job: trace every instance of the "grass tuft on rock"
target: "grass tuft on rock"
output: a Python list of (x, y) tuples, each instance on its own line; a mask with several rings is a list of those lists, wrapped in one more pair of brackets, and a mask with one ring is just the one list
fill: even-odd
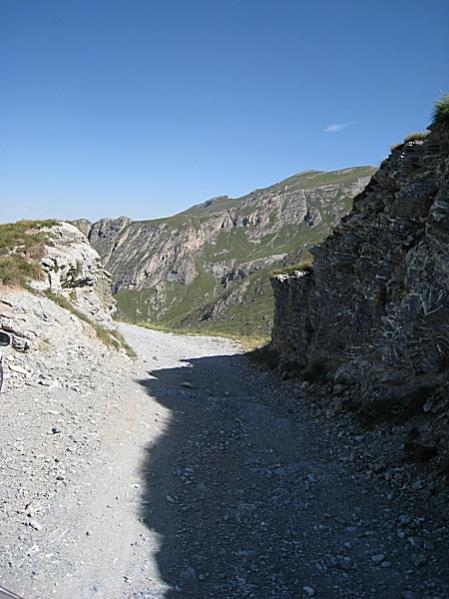
[(50, 237), (48, 229), (58, 223), (53, 220), (32, 221), (22, 220), (15, 223), (0, 224), (0, 284), (9, 287), (24, 287), (32, 280), (39, 279), (42, 274), (41, 259), (44, 255), (46, 242), (47, 244)]
[(442, 123), (449, 124), (449, 94), (445, 94), (443, 97), (436, 101), (434, 111), (433, 117), (435, 123)]
[(404, 143), (415, 141), (422, 141), (426, 139), (429, 133), (428, 131), (421, 132), (417, 131), (415, 131), (406, 136)]
[(419, 141), (424, 141), (428, 137), (430, 130), (423, 131), (425, 132), (416, 131), (412, 132), (405, 137), (404, 141), (396, 144), (391, 145), (390, 150), (392, 152), (402, 149), (405, 144), (410, 142)]
[(313, 258), (309, 258), (302, 261), (288, 266), (282, 269), (278, 269), (272, 272), (272, 276), (280, 275), (284, 274), (285, 275), (292, 275), (296, 272), (313, 272)]

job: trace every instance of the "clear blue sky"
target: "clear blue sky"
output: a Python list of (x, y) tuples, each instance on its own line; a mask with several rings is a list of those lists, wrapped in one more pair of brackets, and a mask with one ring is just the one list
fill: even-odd
[(449, 90), (449, 7), (446, 0), (313, 0), (13, 0), (0, 0), (0, 221), (51, 216), (66, 218), (128, 215), (134, 218), (150, 218), (170, 214), (218, 194), (237, 196), (306, 169), (336, 169), (352, 165), (379, 164), (391, 146), (411, 131), (424, 129), (429, 122), (435, 98)]

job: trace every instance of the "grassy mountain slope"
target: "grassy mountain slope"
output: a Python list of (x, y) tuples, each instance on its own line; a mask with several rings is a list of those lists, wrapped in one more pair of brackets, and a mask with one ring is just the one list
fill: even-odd
[(171, 217), (149, 221), (132, 221), (124, 217), (116, 220), (104, 219), (93, 224), (83, 221), (76, 223), (87, 235), (113, 277), (113, 288), (118, 305), (118, 317), (129, 321), (150, 323), (171, 328), (262, 337), (269, 335), (272, 321), (273, 303), (269, 281), (270, 273), (307, 257), (309, 248), (327, 236), (331, 229), (351, 208), (353, 197), (363, 189), (374, 171), (373, 167), (355, 167), (332, 172), (309, 171), (297, 174), (268, 188), (257, 190), (236, 200), (225, 196), (210, 200)]

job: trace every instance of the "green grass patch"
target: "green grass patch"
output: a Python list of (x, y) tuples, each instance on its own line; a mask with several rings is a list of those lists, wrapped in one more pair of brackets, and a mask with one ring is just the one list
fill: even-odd
[(51, 241), (51, 236), (48, 229), (58, 223), (54, 220), (36, 221), (21, 220), (15, 223), (0, 224), (0, 283), (5, 286), (12, 287), (26, 287), (31, 280), (39, 279), (42, 275), (42, 269), (40, 261), (45, 253), (45, 245)]
[(219, 285), (212, 276), (201, 271), (191, 285), (186, 285), (176, 282), (167, 282), (164, 292), (166, 298), (162, 307), (155, 307), (156, 293), (155, 289), (144, 289), (140, 291), (128, 290), (121, 290), (115, 294), (114, 298), (117, 302), (117, 310), (116, 319), (131, 322), (139, 322), (147, 320), (153, 322), (159, 322), (168, 326), (180, 325), (189, 314), (200, 309), (215, 298)]
[(97, 337), (105, 346), (113, 348), (117, 350), (123, 349), (129, 357), (136, 357), (136, 354), (126, 341), (120, 332), (116, 330), (110, 330), (89, 318), (87, 315), (78, 309), (65, 297), (47, 290), (43, 293), (46, 297), (64, 309), (70, 312), (80, 320), (89, 325), (95, 332)]
[(436, 101), (433, 114), (434, 122), (441, 122), (449, 124), (449, 94), (446, 94), (441, 98)]
[(0, 257), (0, 282), (3, 286), (10, 287), (25, 287), (31, 280), (35, 280), (41, 278), (41, 269), (39, 263), (31, 260), (28, 257), (20, 255), (12, 255)]
[(271, 272), (273, 276), (284, 274), (287, 275), (292, 275), (296, 272), (300, 271), (301, 272), (313, 272), (313, 258), (311, 257), (295, 264), (289, 265), (282, 269), (277, 269)]
[(308, 171), (302, 172), (287, 178), (269, 187), (254, 191), (238, 200), (244, 200), (263, 193), (268, 190), (273, 191), (290, 191), (312, 189), (327, 185), (342, 184), (340, 185), (351, 184), (356, 178), (373, 175), (376, 169), (370, 166), (362, 166), (326, 172), (324, 171)]

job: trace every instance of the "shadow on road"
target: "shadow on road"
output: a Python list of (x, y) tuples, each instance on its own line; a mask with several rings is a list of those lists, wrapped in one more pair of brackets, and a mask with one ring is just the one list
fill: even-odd
[[(233, 540), (230, 510), (234, 506), (225, 504), (229, 493), (235, 500), (236, 485), (242, 485), (242, 465), (235, 451), (236, 437), (241, 430), (234, 417), (235, 389), (231, 399), (225, 391), (233, 386), (228, 376), (243, 362), (240, 355), (206, 357), (185, 361), (185, 366), (151, 371), (149, 379), (138, 381), (153, 398), (172, 412), (172, 418), (164, 433), (154, 445), (147, 447), (142, 471), (145, 482), (145, 494), (143, 498), (142, 515), (147, 526), (159, 535), (160, 543), (157, 561), (161, 576), (167, 584), (180, 589), (167, 592), (166, 597), (190, 596), (195, 597), (209, 596), (229, 577), (233, 577), (242, 566), (242, 555), (235, 554), (231, 545)], [(248, 392), (245, 382), (241, 381), (240, 395)]]
[[(397, 514), (404, 510), (403, 500), (389, 495), (390, 487), (377, 479), (373, 482), (354, 475), (354, 468), (343, 465), (334, 455), (333, 448), (338, 441), (338, 431), (314, 419), (303, 402), (300, 419), (290, 418), (288, 404), (297, 400), (252, 368), (241, 355), (193, 358), (176, 367), (150, 371), (147, 379), (139, 381), (151, 397), (171, 411), (171, 418), (159, 439), (146, 449), (142, 467), (144, 486), (141, 514), (147, 527), (158, 534), (159, 548), (156, 558), (161, 578), (171, 590), (165, 591), (164, 598), (227, 599), (294, 599), (315, 594), (328, 598), (397, 599), (405, 586), (412, 589), (417, 583), (411, 564), (408, 546), (397, 542)], [(433, 557), (432, 576), (447, 581), (447, 551)], [(374, 565), (370, 556), (380, 553), (394, 557), (385, 569)], [(161, 599), (161, 595), (148, 592), (141, 599)]]
[(296, 597), (292, 589), (299, 585), (295, 536), (297, 530), (298, 496), (285, 490), (285, 482), (277, 478), (267, 494), (267, 472), (277, 467), (275, 455), (296, 444), (287, 431), (287, 420), (273, 417), (272, 410), (261, 403), (261, 397), (266, 391), (261, 374), (255, 377), (243, 356), (233, 355), (198, 358), (186, 361), (184, 366), (151, 371), (148, 379), (139, 381), (151, 396), (171, 411), (173, 418), (158, 441), (147, 449), (142, 470), (145, 486), (142, 515), (147, 526), (159, 535), (160, 548), (156, 557), (161, 577), (174, 590), (166, 592), (165, 597), (281, 597), (286, 599)]

